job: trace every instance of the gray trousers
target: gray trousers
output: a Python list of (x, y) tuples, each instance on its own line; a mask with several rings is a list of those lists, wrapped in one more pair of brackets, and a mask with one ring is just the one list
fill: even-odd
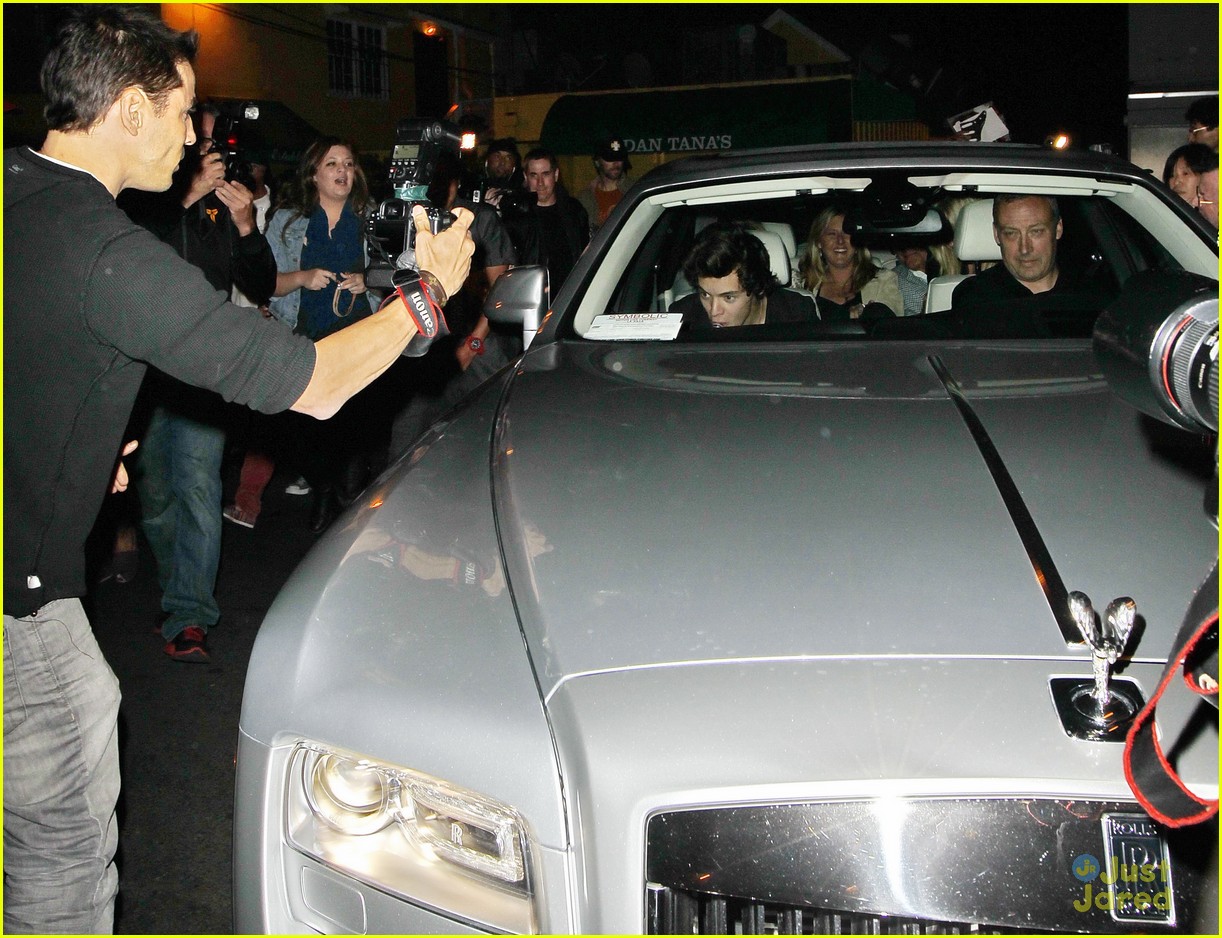
[(53, 600), (27, 618), (4, 617), (4, 795), (4, 932), (9, 933), (111, 933), (118, 876), (114, 861), (118, 835), (115, 809), (120, 789), (117, 728), (120, 694), (117, 680), (101, 653), (79, 599)]

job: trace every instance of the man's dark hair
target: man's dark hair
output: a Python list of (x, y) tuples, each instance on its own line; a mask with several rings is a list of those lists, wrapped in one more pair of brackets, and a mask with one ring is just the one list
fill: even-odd
[(73, 13), (60, 27), (56, 42), (42, 65), (41, 85), (46, 101), (44, 115), (49, 129), (60, 131), (85, 131), (101, 120), (125, 87), (141, 87), (159, 110), (164, 108), (168, 94), (182, 84), (178, 68), (179, 62), (193, 62), (198, 45), (198, 34), (193, 30), (178, 33), (149, 11), (130, 7), (86, 6)]
[(1192, 102), (1185, 113), (1185, 119), (1190, 125), (1197, 124), (1211, 130), (1218, 126), (1218, 96), (1214, 95), (1197, 99)]
[(759, 298), (770, 295), (779, 284), (772, 272), (768, 252), (762, 241), (758, 238), (742, 223), (721, 223), (705, 227), (683, 263), (683, 273), (692, 286), (697, 286), (700, 278), (722, 278), (736, 272), (744, 290), (752, 297)]
[(1045, 199), (1051, 207), (1053, 225), (1060, 221), (1061, 215), (1058, 202), (1055, 197), (1041, 194), (1019, 193), (1005, 193), (995, 195), (993, 205), (993, 224), (997, 225), (1001, 205), (1032, 198)]
[(558, 168), (558, 161), (556, 155), (550, 150), (542, 147), (538, 147), (529, 151), (522, 160), (523, 166), (534, 160), (548, 160), (553, 170)]
[(1171, 152), (1164, 165), (1163, 178), (1164, 183), (1168, 183), (1175, 169), (1176, 164), (1182, 159), (1190, 170), (1198, 175), (1217, 167), (1218, 155), (1207, 145), (1199, 143), (1188, 143), (1180, 146)]

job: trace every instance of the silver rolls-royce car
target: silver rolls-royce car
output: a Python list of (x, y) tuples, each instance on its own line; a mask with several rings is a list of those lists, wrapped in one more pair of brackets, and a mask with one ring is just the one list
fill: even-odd
[[(529, 347), (419, 438), (314, 547), (268, 613), (252, 653), (241, 717), (235, 823), (235, 920), (239, 933), (673, 933), (1214, 932), (1218, 924), (1216, 820), (1176, 828), (1151, 819), (1125, 780), (1124, 741), (1131, 718), (1151, 700), (1189, 605), (1216, 558), (1217, 232), (1149, 174), (1113, 157), (1013, 145), (835, 145), (684, 160), (651, 171), (627, 194), (554, 297), (542, 267), (513, 268), (496, 284), (485, 311)], [(1207, 803), (1218, 798), (1217, 711), (1177, 682), (1156, 710), (1160, 744), (1188, 790)], [(723, 271), (694, 264), (723, 230), (768, 271), (744, 287), (748, 261)], [(848, 258), (866, 285), (839, 295), (817, 279)], [(739, 324), (722, 316), (736, 291), (769, 300)], [(1030, 262), (1055, 288), (1034, 293), (1017, 274)], [(921, 276), (894, 268), (918, 249), (933, 259)]]

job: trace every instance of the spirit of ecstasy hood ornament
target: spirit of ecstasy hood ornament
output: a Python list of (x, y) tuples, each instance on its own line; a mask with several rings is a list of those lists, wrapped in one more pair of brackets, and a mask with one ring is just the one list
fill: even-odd
[(1098, 718), (1103, 721), (1112, 697), (1110, 682), (1111, 669), (1123, 652), (1134, 627), (1136, 616), (1136, 604), (1130, 597), (1119, 597), (1108, 604), (1101, 623), (1088, 597), (1083, 592), (1073, 591), (1068, 596), (1070, 611), (1085, 641), (1092, 650), (1094, 678), (1094, 689), (1091, 695), (1098, 709)]

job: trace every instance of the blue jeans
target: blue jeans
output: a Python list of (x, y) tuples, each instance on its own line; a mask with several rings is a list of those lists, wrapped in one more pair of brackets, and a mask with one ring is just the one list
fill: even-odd
[(6, 933), (111, 933), (118, 876), (113, 860), (118, 836), (115, 809), (120, 789), (117, 724), (120, 696), (118, 682), (102, 654), (78, 599), (51, 601), (31, 616), (19, 619), (4, 615), (4, 929)]
[(219, 424), (196, 420), (166, 407), (156, 407), (136, 453), (135, 480), (142, 507), (142, 528), (157, 562), (159, 583), (163, 592), (162, 608), (168, 615), (161, 632), (168, 642), (192, 624), (207, 631), (221, 616), (214, 594), (220, 555), (222, 530), (221, 469), (226, 435)]

